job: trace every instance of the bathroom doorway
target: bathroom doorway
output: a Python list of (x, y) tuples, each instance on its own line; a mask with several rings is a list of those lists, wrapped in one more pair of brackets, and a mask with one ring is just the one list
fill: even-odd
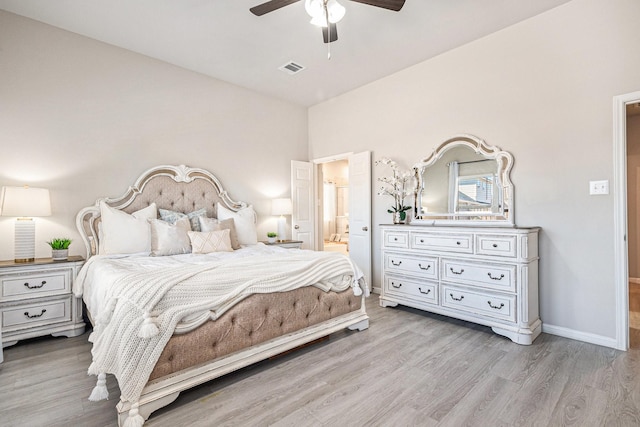
[(349, 164), (348, 159), (342, 159), (320, 164), (322, 183), (322, 210), (321, 214), (322, 218), (322, 251), (333, 251), (348, 254), (349, 249)]

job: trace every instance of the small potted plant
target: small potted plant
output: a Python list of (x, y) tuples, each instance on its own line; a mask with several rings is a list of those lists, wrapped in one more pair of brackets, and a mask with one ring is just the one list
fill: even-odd
[(268, 232), (267, 235), (268, 239), (268, 243), (270, 243), (272, 244), (276, 242), (277, 233), (273, 232)]
[(72, 241), (71, 239), (65, 238), (55, 238), (50, 241), (46, 243), (51, 247), (52, 251), (52, 259), (55, 261), (60, 261), (68, 259), (68, 249)]

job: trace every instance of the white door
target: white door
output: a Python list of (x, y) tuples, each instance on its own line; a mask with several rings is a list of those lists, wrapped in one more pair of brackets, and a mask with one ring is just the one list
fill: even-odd
[(309, 162), (291, 161), (291, 168), (292, 223), (292, 239), (303, 241), (302, 249), (314, 249), (314, 228), (315, 224), (314, 213), (313, 168), (313, 164)]
[(371, 153), (368, 151), (355, 154), (349, 156), (349, 253), (351, 258), (360, 268), (363, 272), (369, 289), (372, 289), (371, 257)]

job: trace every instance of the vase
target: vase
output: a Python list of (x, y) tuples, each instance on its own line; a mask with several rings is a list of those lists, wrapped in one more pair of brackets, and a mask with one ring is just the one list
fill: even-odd
[(401, 224), (405, 222), (401, 219), (401, 213), (399, 212), (394, 212), (393, 215), (393, 223), (396, 224)]
[(268, 240), (268, 243), (272, 244), (276, 242), (276, 237), (268, 237), (267, 242)]
[(68, 249), (60, 249), (56, 250), (52, 250), (52, 257), (53, 261), (60, 261), (67, 260), (68, 256)]

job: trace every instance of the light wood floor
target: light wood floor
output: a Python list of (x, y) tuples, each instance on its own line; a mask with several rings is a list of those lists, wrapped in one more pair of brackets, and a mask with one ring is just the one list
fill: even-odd
[[(377, 296), (371, 296), (367, 304), (371, 320), (369, 330), (362, 332), (340, 332), (325, 341), (277, 359), (260, 363), (184, 393), (171, 406), (154, 413), (145, 425), (152, 426), (438, 426), (640, 426), (640, 349), (624, 352), (543, 334), (530, 346), (521, 346), (494, 334), (487, 328), (409, 309), (377, 307)], [(119, 393), (113, 377), (108, 377), (111, 400), (95, 403), (86, 400), (96, 380), (85, 375), (90, 359), (90, 348), (85, 335), (77, 338), (45, 338), (22, 343), (5, 350), (5, 362), (0, 369), (0, 426), (116, 426), (115, 406)]]

